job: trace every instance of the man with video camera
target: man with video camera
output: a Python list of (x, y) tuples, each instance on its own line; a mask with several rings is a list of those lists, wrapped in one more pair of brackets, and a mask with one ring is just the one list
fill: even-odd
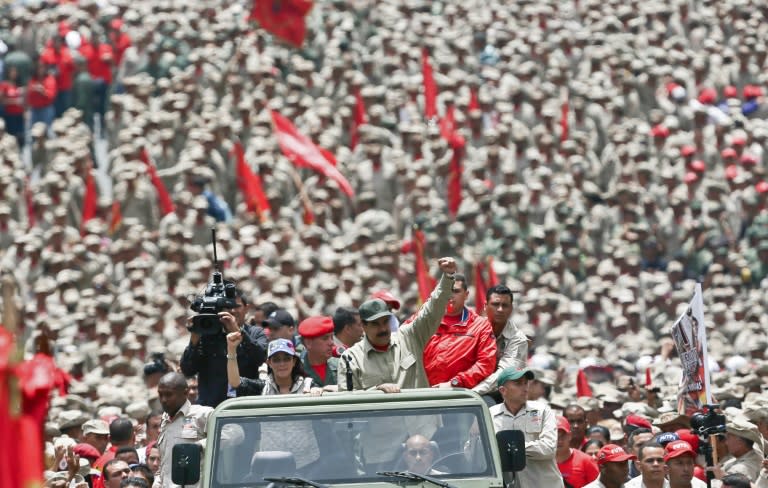
[[(261, 327), (245, 323), (247, 302), (241, 290), (235, 289), (235, 306), (219, 313), (230, 313), (235, 317), (237, 325), (224, 326), (227, 322), (216, 321), (215, 331), (201, 331), (193, 325), (190, 329), (190, 342), (183, 352), (180, 363), (182, 373), (188, 377), (197, 374), (199, 394), (197, 403), (214, 408), (228, 397), (227, 370), (227, 360), (237, 360), (241, 376), (253, 379), (258, 378), (258, 369), (266, 359), (267, 339)], [(238, 347), (236, 357), (229, 357), (227, 353), (226, 333), (242, 330), (243, 341)], [(225, 282), (227, 286), (235, 286), (230, 282)]]

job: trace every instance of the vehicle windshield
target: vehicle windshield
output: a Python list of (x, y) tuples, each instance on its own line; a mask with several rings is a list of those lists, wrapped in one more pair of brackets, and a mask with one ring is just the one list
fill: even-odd
[(385, 471), (408, 471), (440, 478), (496, 477), (489, 440), (478, 422), (484, 422), (480, 406), (430, 409), (367, 410), (331, 413), (221, 418), (217, 424), (215, 453), (213, 461), (214, 487), (265, 485), (264, 477), (299, 477), (322, 483), (357, 483), (384, 479), (376, 472)]

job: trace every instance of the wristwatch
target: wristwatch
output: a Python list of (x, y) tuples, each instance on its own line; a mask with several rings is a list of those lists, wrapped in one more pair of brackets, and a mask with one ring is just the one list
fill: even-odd
[(235, 360), (237, 359), (237, 355), (235, 353), (234, 355), (226, 354), (226, 358), (229, 360)]
[(457, 378), (453, 378), (450, 382), (451, 386), (454, 387), (459, 387), (459, 381)]

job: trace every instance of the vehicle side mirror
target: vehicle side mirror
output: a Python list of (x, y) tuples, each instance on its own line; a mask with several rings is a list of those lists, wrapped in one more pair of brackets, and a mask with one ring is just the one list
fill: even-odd
[(519, 430), (506, 430), (495, 433), (501, 459), (502, 472), (518, 472), (523, 470), (526, 466), (525, 445), (525, 438), (523, 432)]
[(171, 480), (174, 484), (183, 486), (196, 484), (200, 478), (200, 465), (202, 448), (198, 444), (188, 443), (173, 445), (172, 454)]

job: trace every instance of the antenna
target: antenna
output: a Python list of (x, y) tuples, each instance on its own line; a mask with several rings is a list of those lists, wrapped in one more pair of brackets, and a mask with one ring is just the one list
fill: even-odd
[(216, 231), (215, 227), (212, 227), (211, 230), (212, 237), (213, 251), (214, 267), (216, 271), (220, 271), (219, 269), (219, 265), (217, 257), (216, 238)]

